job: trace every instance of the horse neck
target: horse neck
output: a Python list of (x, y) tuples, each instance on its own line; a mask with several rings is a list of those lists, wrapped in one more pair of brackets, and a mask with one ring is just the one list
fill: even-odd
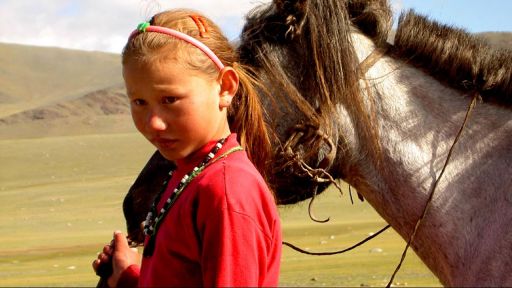
[[(403, 61), (388, 57), (384, 57), (369, 69), (361, 83), (368, 107), (373, 106), (379, 131), (380, 159), (374, 159), (369, 150), (377, 147), (365, 147), (362, 143), (368, 142), (363, 133), (359, 134), (351, 129), (358, 120), (357, 116), (350, 117), (341, 106), (339, 110), (342, 115), (341, 133), (347, 136), (352, 154), (342, 169), (347, 181), (356, 188), (388, 223), (407, 240), (417, 220), (420, 216), (464, 118), (471, 99), (437, 81), (423, 72), (410, 66)], [(474, 260), (471, 249), (479, 249), (493, 239), (484, 236), (472, 243), (469, 250), (467, 240), (478, 238), (475, 234), (490, 230), (505, 230), (510, 240), (512, 233), (505, 222), (512, 220), (511, 177), (499, 177), (499, 175), (510, 175), (512, 159), (512, 113), (508, 110), (479, 102), (474, 110), (454, 151), (443, 178), (436, 189), (430, 209), (412, 247), (444, 284), (456, 284), (453, 279), (457, 273), (471, 273), (456, 270), (454, 262)], [(375, 49), (371, 41), (360, 34), (353, 34), (353, 43), (361, 61)], [(467, 281), (471, 281), (477, 275), (468, 275)], [(489, 230), (488, 222), (491, 218), (494, 222)], [(466, 223), (471, 218), (472, 223)]]

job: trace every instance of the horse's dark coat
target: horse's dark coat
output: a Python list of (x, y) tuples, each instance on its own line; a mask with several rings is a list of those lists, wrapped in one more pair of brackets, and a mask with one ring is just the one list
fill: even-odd
[(144, 237), (142, 225), (142, 221), (144, 221), (154, 199), (162, 187), (164, 181), (167, 177), (170, 170), (176, 166), (173, 163), (167, 160), (157, 151), (156, 151), (149, 160), (129, 190), (123, 202), (123, 210), (127, 226), (128, 236), (134, 243), (143, 243)]

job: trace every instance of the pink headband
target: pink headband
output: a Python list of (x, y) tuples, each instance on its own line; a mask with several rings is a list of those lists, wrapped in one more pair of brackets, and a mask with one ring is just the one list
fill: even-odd
[(186, 34), (173, 29), (168, 28), (159, 26), (151, 26), (149, 22), (144, 22), (139, 24), (136, 30), (131, 33), (130, 38), (131, 39), (140, 33), (147, 32), (155, 32), (169, 35), (171, 36), (189, 43), (193, 45), (199, 49), (203, 52), (212, 60), (219, 70), (223, 70), (224, 66), (220, 60), (211, 49), (208, 48), (205, 44), (194, 38)]

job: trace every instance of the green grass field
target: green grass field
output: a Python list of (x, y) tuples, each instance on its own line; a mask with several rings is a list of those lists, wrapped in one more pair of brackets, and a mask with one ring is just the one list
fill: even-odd
[[(120, 134), (79, 136), (16, 140), (0, 140), (0, 286), (95, 286), (98, 279), (92, 271), (91, 263), (104, 244), (110, 241), (113, 229), (125, 230), (121, 207), (124, 195), (140, 170), (154, 150), (142, 137), (135, 134)], [(362, 246), (345, 254), (330, 256), (307, 256), (284, 247), (280, 286), (385, 286), (399, 259), (405, 243), (394, 231), (389, 230), (382, 235)], [(336, 190), (330, 190), (318, 198), (313, 208), (317, 218), (332, 218), (328, 223), (321, 224), (308, 220), (307, 203), (280, 208), (283, 222), (284, 240), (312, 251), (332, 251), (350, 246), (385, 226), (385, 222), (365, 203), (357, 202), (352, 205), (346, 192), (342, 197)], [(418, 259), (411, 250), (396, 279), (396, 285), (413, 286), (440, 286), (439, 282)]]

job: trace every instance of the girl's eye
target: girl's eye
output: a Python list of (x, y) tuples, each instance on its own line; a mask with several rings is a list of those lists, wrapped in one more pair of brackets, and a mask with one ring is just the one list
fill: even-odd
[(164, 97), (162, 101), (165, 104), (171, 104), (177, 101), (177, 98), (176, 97), (172, 97), (168, 96), (170, 97)]
[(142, 106), (146, 104), (146, 101), (142, 99), (136, 99), (132, 100), (132, 103), (136, 106)]

